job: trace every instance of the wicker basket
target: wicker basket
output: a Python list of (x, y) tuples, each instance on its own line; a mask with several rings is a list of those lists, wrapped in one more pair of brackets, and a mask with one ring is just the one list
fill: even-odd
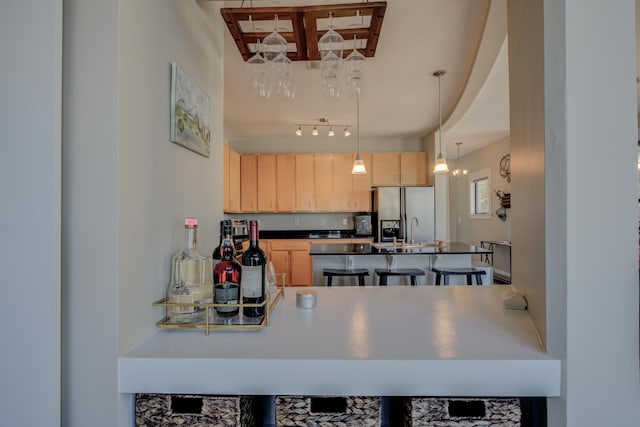
[(258, 426), (259, 410), (257, 398), (249, 396), (218, 396), (196, 395), (146, 394), (136, 394), (136, 427), (170, 427), (179, 426), (202, 427), (223, 427), (232, 426), (251, 427)]
[(276, 426), (334, 427), (379, 427), (381, 423), (381, 397), (375, 397), (349, 396), (345, 397), (319, 396), (276, 396)]
[(406, 400), (404, 425), (416, 427), (473, 427), (477, 426), (506, 427), (520, 427), (522, 414), (519, 399), (502, 399), (496, 398), (476, 399), (454, 398), (426, 398), (414, 397)]

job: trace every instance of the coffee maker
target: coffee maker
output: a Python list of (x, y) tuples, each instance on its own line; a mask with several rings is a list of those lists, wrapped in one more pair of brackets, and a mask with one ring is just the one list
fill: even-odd
[(355, 236), (364, 236), (368, 237), (373, 235), (372, 224), (372, 215), (369, 213), (359, 213), (353, 217), (355, 232)]

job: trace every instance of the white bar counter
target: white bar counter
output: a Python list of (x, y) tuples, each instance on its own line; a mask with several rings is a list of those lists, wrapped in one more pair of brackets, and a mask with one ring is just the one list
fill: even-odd
[(285, 298), (279, 302), (272, 313), (271, 326), (255, 331), (212, 330), (208, 337), (200, 330), (161, 330), (119, 358), (119, 392), (124, 393), (280, 394), (321, 395), (454, 396), (560, 396), (561, 362), (546, 355), (527, 311), (503, 309), (501, 293), (511, 287), (499, 286), (343, 287), (314, 287), (318, 294), (317, 308), (300, 310), (295, 304), (295, 288), (287, 288)]

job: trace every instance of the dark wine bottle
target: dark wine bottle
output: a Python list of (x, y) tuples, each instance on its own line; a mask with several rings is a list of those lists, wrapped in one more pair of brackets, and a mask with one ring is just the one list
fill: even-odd
[(228, 220), (221, 220), (220, 222), (220, 226), (219, 245), (215, 248), (214, 249), (212, 255), (213, 263), (213, 267), (222, 257), (221, 249), (223, 240), (225, 236), (225, 226), (230, 224)]
[[(258, 222), (254, 220), (249, 221), (250, 233), (250, 243), (248, 248), (242, 255), (242, 268), (243, 272), (241, 286), (243, 304), (259, 304), (265, 301), (265, 295), (266, 269), (267, 261), (265, 253), (259, 246), (258, 241)], [(265, 311), (265, 306), (259, 307), (243, 307), (243, 315), (251, 317), (258, 317), (264, 315)]]
[[(213, 268), (214, 290), (214, 304), (238, 304), (240, 295), (240, 286), (242, 274), (240, 264), (236, 261), (233, 240), (231, 234), (231, 225), (224, 225), (224, 238), (221, 247), (221, 259), (217, 262)], [(224, 317), (236, 316), (239, 312), (239, 306), (226, 307), (222, 306), (217, 306), (215, 311), (217, 315)]]

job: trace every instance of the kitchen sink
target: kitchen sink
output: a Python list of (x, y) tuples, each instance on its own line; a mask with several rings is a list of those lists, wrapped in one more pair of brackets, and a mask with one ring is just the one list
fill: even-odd
[(375, 248), (379, 250), (400, 249), (421, 249), (425, 247), (425, 245), (419, 244), (407, 244), (403, 245), (397, 242), (394, 249), (394, 244), (391, 242), (383, 242), (381, 243), (372, 243), (371, 245)]

